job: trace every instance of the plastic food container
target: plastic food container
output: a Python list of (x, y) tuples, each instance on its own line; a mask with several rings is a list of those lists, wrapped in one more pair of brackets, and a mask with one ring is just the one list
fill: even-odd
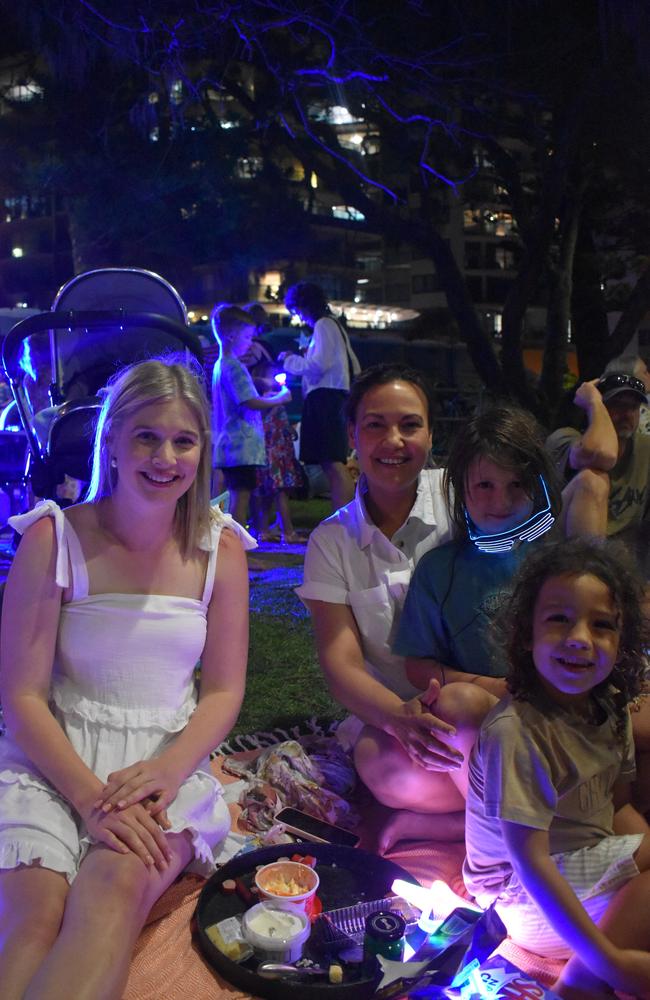
[(319, 878), (316, 872), (308, 866), (298, 862), (286, 861), (279, 861), (264, 866), (258, 870), (255, 876), (255, 882), (261, 898), (273, 901), (276, 906), (286, 909), (298, 910), (304, 912), (310, 910), (310, 902), (314, 897), (319, 885)]
[(305, 912), (296, 909), (279, 908), (270, 901), (263, 901), (253, 906), (243, 915), (242, 930), (244, 938), (252, 947), (256, 957), (263, 961), (293, 963), (301, 957), (304, 945), (311, 931), (310, 921)]

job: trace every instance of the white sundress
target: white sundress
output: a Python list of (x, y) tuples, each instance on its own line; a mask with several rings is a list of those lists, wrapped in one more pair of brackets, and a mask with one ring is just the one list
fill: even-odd
[[(56, 584), (69, 587), (68, 564), (72, 572), (72, 599), (61, 607), (50, 696), (50, 708), (82, 760), (104, 782), (110, 772), (158, 755), (184, 728), (198, 703), (194, 671), (203, 649), (207, 630), (207, 610), (212, 592), (220, 533), (225, 524), (237, 531), (246, 549), (256, 544), (246, 531), (223, 514), (201, 546), (210, 552), (204, 590), (201, 600), (175, 596), (113, 593), (88, 595), (88, 572), (79, 539), (60, 508), (52, 501), (43, 501), (29, 513), (12, 518), (10, 524), (21, 533), (42, 516), (53, 516), (57, 541)], [(0, 870), (35, 863), (63, 873), (71, 883), (92, 841), (78, 815), (8, 735), (0, 738)], [(167, 810), (172, 832), (191, 831), (195, 857), (191, 869), (209, 875), (213, 869), (213, 851), (229, 832), (230, 818), (220, 784), (211, 773), (207, 756), (184, 782)]]

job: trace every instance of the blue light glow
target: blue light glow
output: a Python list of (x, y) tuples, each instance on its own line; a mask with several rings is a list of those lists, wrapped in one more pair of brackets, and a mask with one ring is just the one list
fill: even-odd
[(34, 382), (37, 380), (36, 372), (34, 366), (28, 339), (23, 339), (21, 346), (21, 352), (18, 360), (18, 364), (21, 370), (25, 372)]

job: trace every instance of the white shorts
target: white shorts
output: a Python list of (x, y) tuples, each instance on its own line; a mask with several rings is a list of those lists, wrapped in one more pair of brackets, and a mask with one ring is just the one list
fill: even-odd
[[(93, 841), (67, 802), (43, 779), (37, 780), (28, 775), (19, 775), (0, 772), (0, 871), (24, 865), (37, 865), (62, 873), (69, 883), (73, 881), (85, 856)], [(168, 810), (172, 834), (190, 830), (195, 855), (187, 870), (208, 876), (214, 873), (214, 851), (227, 835), (230, 828), (230, 814), (220, 784), (211, 773), (198, 769), (184, 781)]]
[[(633, 857), (645, 835), (615, 835), (605, 838), (597, 844), (575, 851), (552, 855), (560, 873), (569, 884), (593, 921), (598, 924), (616, 893), (640, 872)], [(495, 908), (506, 926), (510, 938), (518, 945), (544, 957), (560, 960), (570, 958), (572, 951), (548, 923), (544, 914), (531, 899), (514, 874), (508, 887), (495, 901)], [(483, 906), (478, 896), (477, 901)]]

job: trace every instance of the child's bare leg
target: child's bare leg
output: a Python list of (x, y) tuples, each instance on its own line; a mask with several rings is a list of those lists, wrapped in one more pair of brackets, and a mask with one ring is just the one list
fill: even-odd
[[(650, 870), (646, 869), (620, 889), (612, 901), (599, 925), (609, 940), (622, 949), (631, 949), (637, 952), (636, 959), (630, 965), (630, 979), (612, 984), (616, 989), (642, 996), (650, 996), (650, 954), (645, 961), (641, 953), (650, 951)], [(571, 1000), (575, 997), (588, 999), (613, 996), (612, 987), (596, 977), (577, 957), (573, 956), (566, 965), (555, 987), (560, 996)], [(636, 853), (637, 864), (646, 865), (650, 863), (650, 837), (646, 837)]]
[(68, 888), (67, 880), (63, 874), (33, 865), (2, 872), (0, 876), (0, 980), (4, 1000), (21, 1000), (27, 987), (55, 942), (60, 929)]
[(354, 484), (351, 476), (344, 463), (338, 462), (322, 462), (322, 467), (330, 487), (331, 495), (332, 511), (335, 512), (340, 508), (352, 500), (354, 496)]
[(247, 520), (248, 508), (250, 496), (250, 490), (241, 488), (230, 490), (230, 512), (234, 520), (245, 527)]
[(288, 493), (284, 490), (280, 490), (276, 496), (278, 513), (283, 537), (284, 541), (292, 541), (296, 539), (296, 535), (291, 516)]
[(25, 1000), (106, 1000), (117, 1000), (122, 994), (134, 945), (152, 905), (192, 859), (190, 833), (168, 835), (167, 840), (173, 857), (166, 870), (148, 869), (134, 853), (120, 854), (100, 845), (93, 848), (84, 860), (68, 894), (63, 921), (57, 940), (24, 995)]
[(259, 537), (266, 527), (264, 513), (264, 502), (262, 497), (257, 492), (253, 492), (250, 497), (250, 511), (252, 524), (255, 534)]

